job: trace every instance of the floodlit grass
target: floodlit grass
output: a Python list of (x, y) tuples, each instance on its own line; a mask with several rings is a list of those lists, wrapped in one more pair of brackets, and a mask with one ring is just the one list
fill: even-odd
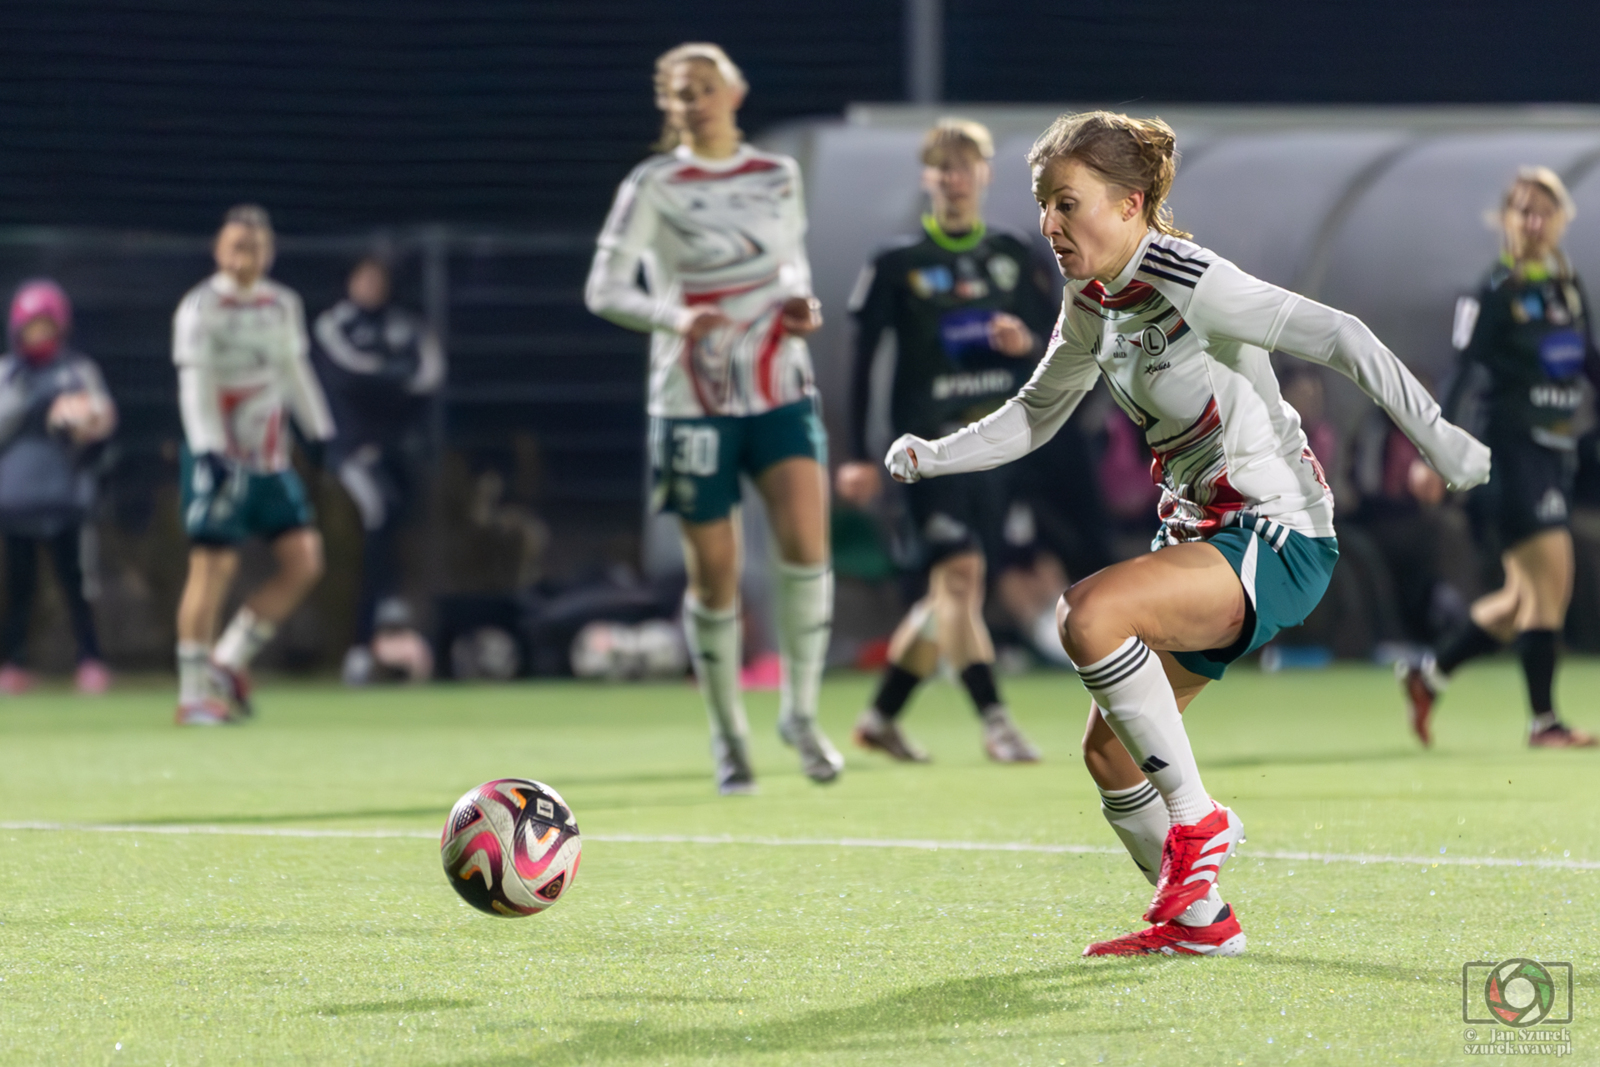
[[(1405, 731), (1391, 677), (1365, 667), (1269, 676), (1241, 669), (1196, 702), (1189, 722), (1210, 791), (1242, 813), (1250, 838), (1222, 879), (1250, 940), (1243, 959), (1080, 960), (1083, 944), (1137, 927), (1149, 889), (1123, 854), (954, 851), (780, 843), (847, 838), (1116, 845), (1075, 752), (1087, 699), (1071, 676), (1037, 675), (1005, 684), (1019, 720), (1048, 753), (1036, 768), (987, 765), (959, 691), (939, 684), (918, 695), (907, 724), (936, 754), (931, 767), (903, 767), (851, 751), (845, 779), (826, 789), (803, 780), (773, 734), (774, 698), (751, 696), (760, 797), (719, 799), (711, 786), (702, 712), (690, 686), (608, 687), (565, 685), (346, 692), (333, 687), (265, 684), (262, 720), (237, 730), (174, 730), (166, 688), (132, 688), (97, 701), (51, 692), (0, 703), (0, 821), (223, 827), (228, 835), (0, 829), (0, 1064), (833, 1064), (1244, 1064), (1461, 1063), (1461, 964), (1516, 956), (1573, 961), (1577, 980), (1573, 1059), (1600, 1063), (1600, 1029), (1593, 1026), (1600, 871), (1438, 864), (1461, 856), (1600, 862), (1600, 752), (1527, 752), (1519, 677), (1504, 661), (1467, 670), (1441, 709), (1436, 750), (1420, 752)], [(263, 828), (436, 832), (455, 797), (481, 780), (510, 775), (543, 778), (564, 792), (588, 838), (580, 878), (558, 906), (537, 918), (500, 920), (466, 909), (444, 881), (432, 838), (261, 836)], [(1574, 723), (1600, 727), (1600, 663), (1575, 661), (1562, 672), (1562, 695)], [(841, 744), (872, 679), (841, 675), (825, 687), (825, 723)], [(1362, 864), (1268, 857), (1285, 851), (1415, 856), (1423, 862)], [(747, 843), (607, 842), (621, 836), (727, 836)]]

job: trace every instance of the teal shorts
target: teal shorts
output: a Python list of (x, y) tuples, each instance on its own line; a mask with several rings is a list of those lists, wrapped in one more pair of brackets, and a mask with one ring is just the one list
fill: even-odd
[(813, 402), (806, 400), (756, 415), (685, 418), (650, 418), (650, 451), (652, 471), (652, 510), (678, 514), (686, 523), (706, 523), (726, 518), (741, 498), (740, 474), (756, 477), (781, 460), (805, 456), (826, 465), (826, 435)]
[(315, 517), (302, 482), (294, 471), (259, 473), (238, 469), (219, 485), (205, 466), (195, 464), (188, 447), (180, 449), (180, 507), (185, 532), (192, 543), (211, 546), (234, 546), (255, 535), (270, 541), (291, 530), (312, 526)]
[(1247, 512), (1238, 514), (1239, 525), (1228, 526), (1205, 542), (1219, 550), (1239, 577), (1246, 595), (1246, 618), (1240, 638), (1229, 648), (1172, 653), (1177, 662), (1190, 672), (1215, 680), (1222, 678), (1227, 665), (1263, 646), (1281, 631), (1301, 624), (1316, 606), (1326, 591), (1339, 555), (1336, 537), (1311, 538), (1270, 520)]

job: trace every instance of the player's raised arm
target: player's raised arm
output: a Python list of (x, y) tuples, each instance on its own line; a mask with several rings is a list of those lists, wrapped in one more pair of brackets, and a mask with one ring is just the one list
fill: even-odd
[(1328, 365), (1350, 379), (1391, 416), (1453, 490), (1467, 489), (1488, 480), (1490, 449), (1442, 416), (1440, 406), (1418, 379), (1358, 318), (1253, 277), (1227, 261), (1217, 260), (1199, 280), (1185, 318), (1201, 336), (1225, 338)]

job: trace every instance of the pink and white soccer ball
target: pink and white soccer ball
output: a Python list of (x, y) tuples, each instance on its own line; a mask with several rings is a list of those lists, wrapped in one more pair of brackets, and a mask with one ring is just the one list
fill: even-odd
[(441, 838), (441, 858), (448, 880), (463, 899), (488, 914), (513, 917), (533, 915), (555, 904), (570, 887), (579, 867), (581, 845), (579, 830), (570, 808), (553, 788), (533, 780), (509, 778), (490, 781), (467, 792), (455, 803)]

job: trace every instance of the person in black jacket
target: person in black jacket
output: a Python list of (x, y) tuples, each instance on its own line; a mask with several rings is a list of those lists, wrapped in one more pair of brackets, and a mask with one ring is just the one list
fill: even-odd
[[(396, 538), (414, 503), (418, 467), (427, 448), (429, 412), (446, 375), (445, 357), (439, 340), (419, 317), (391, 303), (391, 275), (386, 261), (372, 255), (357, 262), (348, 279), (347, 297), (318, 317), (313, 328), (315, 364), (334, 413), (336, 435), (329, 445), (328, 461), (358, 509), (365, 536), (355, 644), (346, 653), (343, 674), (348, 684), (364, 684), (374, 676), (373, 642), (380, 605), (396, 596), (401, 582)], [(388, 606), (386, 616), (399, 615), (403, 605)]]
[[(924, 186), (931, 203), (920, 233), (881, 252), (863, 271), (850, 304), (857, 327), (850, 461), (841, 466), (836, 479), (839, 498), (860, 507), (881, 491), (879, 469), (867, 440), (872, 384), (881, 359), (894, 360), (887, 407), (892, 436), (909, 433), (935, 438), (982, 418), (1012, 396), (1033, 370), (1057, 312), (1048, 279), (1021, 238), (987, 228), (981, 216), (982, 198), (989, 182), (993, 143), (987, 128), (968, 120), (946, 119), (928, 131), (923, 143)], [(982, 471), (905, 486), (904, 491), (928, 573), (928, 593), (913, 606), (892, 637), (889, 662), (875, 698), (856, 724), (855, 742), (900, 760), (922, 761), (928, 757), (901, 732), (895, 722), (913, 691), (943, 657), (958, 673), (983, 721), (985, 750), (1000, 762), (1034, 762), (1040, 754), (1016, 727), (1002, 701), (993, 675), (994, 647), (983, 619), (986, 556), (993, 559), (1003, 543), (1002, 528), (1010, 502), (1004, 472)]]
[(85, 594), (82, 559), (83, 529), (95, 497), (95, 447), (113, 432), (117, 414), (96, 363), (66, 346), (72, 310), (65, 292), (55, 282), (39, 279), (24, 283), (15, 293), (8, 316), (10, 349), (0, 360), (0, 530), (4, 530), (8, 600), (0, 635), (0, 693), (17, 694), (32, 686), (25, 655), (29, 619), (38, 581), (40, 549), (48, 551), (66, 602), (78, 651), (77, 689), (93, 695), (104, 691), (110, 680), (100, 652), (91, 610)]
[[(1460, 367), (1443, 411), (1449, 420), (1471, 419), (1474, 404), (1482, 410), (1483, 439), (1493, 450), (1491, 479), (1472, 500), (1504, 565), (1505, 585), (1473, 603), (1468, 622), (1436, 651), (1398, 667), (1414, 731), (1425, 746), (1431, 742), (1431, 712), (1450, 675), (1463, 663), (1515, 641), (1524, 671), (1533, 718), (1529, 738), (1532, 747), (1593, 747), (1597, 738), (1561, 723), (1554, 708), (1553, 688), (1558, 638), (1573, 591), (1574, 557), (1568, 518), (1576, 461), (1574, 419), (1583, 400), (1585, 377), (1600, 387), (1600, 353), (1596, 353), (1581, 284), (1561, 248), (1562, 237), (1576, 210), (1560, 177), (1546, 167), (1522, 167), (1506, 193), (1501, 213), (1505, 247), (1475, 295), (1459, 300), (1452, 340), (1461, 354)], [(1436, 473), (1418, 470), (1414, 479), (1427, 492), (1443, 493)]]

